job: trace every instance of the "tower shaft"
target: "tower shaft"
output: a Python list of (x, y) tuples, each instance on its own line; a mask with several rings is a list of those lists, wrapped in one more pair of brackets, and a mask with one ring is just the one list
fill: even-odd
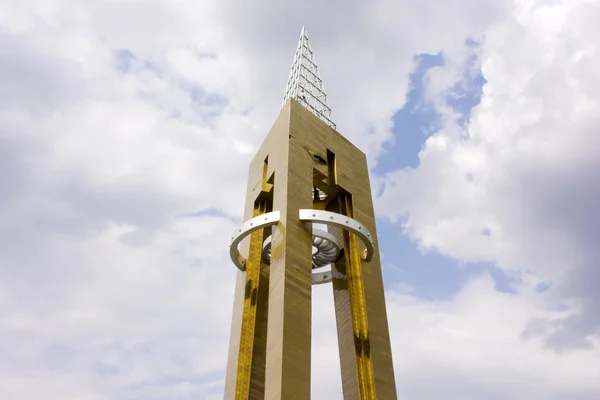
[[(271, 130), (250, 165), (245, 215), (247, 221), (233, 237), (232, 256), (239, 268), (235, 292), (233, 318), (224, 399), (309, 399), (311, 391), (311, 300), (312, 284), (332, 281), (344, 399), (396, 399), (396, 392), (381, 271), (368, 169), (365, 155), (334, 129), (328, 122), (291, 97), (285, 104)], [(312, 271), (316, 263), (311, 249), (319, 235), (311, 224), (317, 222), (329, 223), (328, 233), (320, 235), (344, 250), (338, 253), (323, 246), (323, 257), (331, 257), (331, 272)], [(241, 244), (240, 253), (247, 255), (246, 259), (237, 255), (237, 239), (245, 232), (249, 233)]]

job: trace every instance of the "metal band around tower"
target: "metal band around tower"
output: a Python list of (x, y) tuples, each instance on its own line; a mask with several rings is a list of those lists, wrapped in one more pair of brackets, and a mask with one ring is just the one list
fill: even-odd
[[(374, 251), (374, 241), (371, 234), (365, 226), (352, 218), (336, 213), (327, 211), (311, 209), (301, 209), (299, 212), (299, 219), (304, 222), (313, 223), (319, 223), (333, 226), (350, 231), (358, 236), (365, 246), (366, 251), (363, 257), (367, 262), (372, 259)], [(248, 235), (257, 230), (266, 228), (277, 224), (280, 220), (280, 211), (274, 211), (250, 219), (243, 223), (241, 227), (234, 232), (231, 239), (230, 250), (230, 257), (233, 262), (240, 271), (245, 271), (246, 267), (246, 259), (240, 253), (238, 247), (240, 242)]]
[(366, 253), (363, 258), (368, 262), (372, 259), (374, 251), (374, 241), (371, 234), (366, 227), (354, 219), (341, 214), (327, 211), (311, 209), (299, 209), (299, 217), (301, 221), (305, 222), (326, 224), (350, 231), (358, 236), (364, 244), (366, 249)]
[(230, 257), (233, 262), (240, 271), (246, 271), (246, 260), (239, 252), (238, 245), (243, 239), (254, 231), (275, 225), (280, 221), (280, 211), (273, 211), (250, 219), (243, 223), (241, 227), (234, 232), (231, 239), (230, 250)]

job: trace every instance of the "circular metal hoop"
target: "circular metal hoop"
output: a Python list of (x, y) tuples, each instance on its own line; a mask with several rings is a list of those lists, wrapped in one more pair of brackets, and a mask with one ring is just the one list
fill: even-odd
[[(347, 230), (357, 235), (363, 243), (366, 249), (363, 259), (368, 262), (372, 259), (374, 251), (374, 239), (366, 227), (357, 221), (341, 214), (321, 210), (307, 209), (300, 209), (299, 213), (300, 220), (306, 223), (319, 223)], [(251, 219), (243, 223), (241, 227), (232, 234), (230, 249), (230, 256), (233, 262), (240, 271), (246, 271), (246, 260), (239, 252), (238, 245), (243, 239), (254, 231), (275, 225), (280, 221), (280, 211), (274, 211)], [(318, 229), (311, 229), (313, 237), (312, 245), (318, 249), (312, 258), (313, 268), (321, 268), (336, 261), (343, 246), (333, 235), (328, 232)], [(313, 272), (312, 277), (313, 284), (324, 284), (332, 281), (332, 271), (324, 271), (322, 272)], [(263, 243), (263, 257), (269, 263), (271, 252), (271, 235)]]
[(363, 257), (365, 261), (369, 261), (372, 259), (374, 250), (374, 241), (372, 236), (366, 227), (357, 221), (349, 217), (336, 213), (327, 211), (310, 209), (303, 209), (299, 210), (299, 220), (309, 223), (319, 223), (337, 227), (347, 230), (357, 235), (365, 245), (366, 253)]
[(238, 245), (244, 238), (253, 232), (276, 224), (280, 221), (280, 211), (273, 211), (250, 219), (243, 223), (241, 227), (233, 233), (230, 246), (230, 257), (233, 262), (240, 271), (245, 271), (246, 267), (246, 260), (239, 252)]
[(317, 272), (313, 272), (312, 277), (312, 284), (314, 285), (318, 285), (327, 283), (332, 282), (332, 275), (333, 271), (329, 270), (330, 271)]

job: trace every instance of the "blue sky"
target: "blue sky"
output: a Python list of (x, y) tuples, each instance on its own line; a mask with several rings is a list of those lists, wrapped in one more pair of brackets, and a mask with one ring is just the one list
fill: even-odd
[[(472, 276), (486, 273), (491, 275), (495, 281), (497, 290), (508, 292), (512, 291), (510, 278), (500, 269), (488, 262), (470, 263), (459, 262), (434, 252), (422, 253), (415, 244), (403, 233), (400, 225), (383, 218), (377, 218), (378, 234), (386, 287), (402, 284), (410, 285), (412, 294), (419, 297), (435, 300), (448, 299), (458, 292), (464, 283)], [(379, 175), (405, 168), (417, 168), (419, 164), (419, 153), (428, 136), (435, 133), (440, 117), (435, 110), (424, 98), (423, 94), (427, 71), (444, 65), (444, 58), (442, 54), (423, 54), (416, 57), (416, 67), (410, 78), (410, 89), (405, 106), (394, 117), (394, 139), (392, 145), (387, 147), (385, 154), (380, 158), (374, 172)], [(463, 88), (457, 85), (447, 99), (449, 105), (461, 114), (463, 124), (467, 121), (471, 111), (479, 102), (484, 81), (480, 73), (467, 81)]]

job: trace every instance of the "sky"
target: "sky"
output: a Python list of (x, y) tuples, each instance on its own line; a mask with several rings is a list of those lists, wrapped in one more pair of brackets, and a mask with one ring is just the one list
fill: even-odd
[[(242, 221), (248, 164), (277, 116), (300, 31), (305, 25), (339, 131), (366, 153), (370, 167), (398, 394), (403, 399), (593, 400), (600, 398), (600, 297), (599, 293), (600, 181), (600, 30), (599, 0), (519, 0), (321, 1), (146, 0), (0, 0), (0, 398), (13, 400), (222, 399), (236, 270), (228, 256), (229, 235)], [(342, 398), (331, 288), (324, 285), (313, 289), (312, 399)]]

